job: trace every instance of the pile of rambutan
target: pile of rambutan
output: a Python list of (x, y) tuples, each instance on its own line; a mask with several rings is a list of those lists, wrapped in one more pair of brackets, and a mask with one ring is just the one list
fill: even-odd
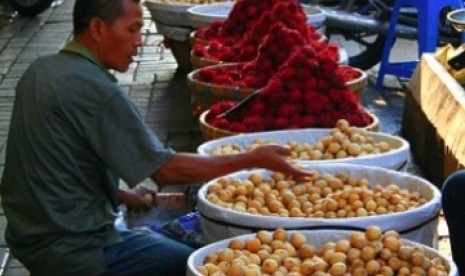
[(353, 68), (354, 67), (346, 66), (338, 66), (337, 70), (338, 75), (340, 75), (343, 79), (346, 82), (351, 81), (360, 77), (361, 75), (361, 73)]
[(347, 119), (352, 126), (365, 127), (372, 123), (372, 116), (365, 110), (356, 97), (345, 84), (343, 76), (337, 70), (339, 66), (334, 58), (325, 55), (323, 50), (318, 51), (311, 45), (294, 48), (286, 62), (279, 66), (277, 71), (260, 92), (247, 109), (231, 116), (219, 116), (231, 103), (225, 104), (221, 102), (212, 106), (206, 118), (207, 123), (215, 127), (236, 132), (254, 132), (287, 129), (312, 128), (333, 128), (338, 119)]
[(273, 5), (279, 2), (285, 1), (287, 0), (247, 0), (243, 1), (237, 1), (234, 5), (228, 17), (225, 21), (215, 21), (207, 27), (196, 30), (194, 35), (197, 38), (209, 41), (214, 40), (218, 40), (225, 44), (230, 45), (241, 39), (245, 32), (251, 28), (255, 21), (257, 21), (264, 12), (272, 9)]
[[(235, 132), (253, 132), (286, 129), (313, 128), (332, 128), (338, 119), (347, 119), (352, 126), (364, 127), (372, 123), (372, 116), (366, 111), (346, 84), (347, 81), (357, 77), (359, 72), (339, 65), (339, 47), (317, 38), (315, 30), (306, 22), (306, 16), (302, 9), (298, 0), (241, 0), (236, 3), (228, 19), (222, 23), (215, 23), (211, 28), (216, 30), (215, 37), (207, 46), (194, 47), (194, 54), (202, 54), (222, 60), (242, 61), (233, 65), (201, 68), (196, 76), (197, 80), (204, 82), (242, 88), (258, 88), (260, 92), (247, 109), (230, 116), (218, 116), (235, 103), (228, 101), (212, 105), (206, 118), (207, 123), (218, 128)], [(255, 8), (258, 14), (252, 12), (248, 18), (247, 14)]]
[[(258, 5), (254, 5), (255, 0), (244, 0), (237, 2), (234, 6), (232, 11), (226, 21), (222, 22), (216, 22), (205, 29), (200, 29), (195, 32), (196, 37), (209, 41), (209, 44), (199, 43), (194, 44), (192, 48), (192, 54), (195, 56), (205, 58), (212, 61), (233, 62), (243, 62), (253, 60), (257, 55), (258, 48), (274, 24), (279, 22), (291, 29), (298, 31), (307, 43), (320, 40), (321, 36), (312, 25), (307, 24), (305, 13), (297, 0), (260, 0)], [(248, 16), (251, 12), (251, 10), (255, 11), (252, 16)]]
[[(260, 88), (265, 86), (268, 81), (276, 72), (280, 65), (286, 61), (290, 53), (296, 48), (304, 46), (306, 44), (299, 32), (294, 29), (290, 29), (283, 24), (279, 22), (274, 23), (258, 48), (258, 55), (252, 60), (247, 62), (206, 67), (199, 69), (198, 73), (194, 76), (198, 81), (228, 86), (243, 88)], [(322, 49), (327, 48), (324, 46), (318, 46)], [(318, 41), (318, 45), (324, 43)]]

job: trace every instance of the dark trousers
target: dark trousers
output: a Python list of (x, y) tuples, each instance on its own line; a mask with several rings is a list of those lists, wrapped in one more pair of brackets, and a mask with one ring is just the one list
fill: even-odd
[(449, 176), (444, 183), (442, 194), (442, 206), (449, 230), (450, 240), (453, 259), (458, 268), (460, 275), (465, 275), (465, 169), (454, 173)]

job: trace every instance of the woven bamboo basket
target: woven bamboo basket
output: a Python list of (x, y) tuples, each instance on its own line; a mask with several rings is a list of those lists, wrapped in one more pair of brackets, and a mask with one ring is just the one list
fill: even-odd
[[(209, 110), (205, 110), (200, 116), (199, 119), (199, 127), (203, 137), (205, 141), (209, 141), (215, 139), (225, 137), (242, 134), (242, 133), (235, 132), (218, 128), (215, 127), (209, 124), (206, 120)], [(375, 132), (379, 131), (379, 120), (377, 116), (370, 112), (369, 113), (372, 118), (372, 123), (362, 129)]]
[[(198, 81), (196, 77), (202, 68), (200, 68), (190, 72), (187, 76), (187, 84), (191, 92), (193, 102), (201, 109), (204, 110), (208, 109), (213, 104), (222, 101), (228, 100), (239, 101), (243, 99), (258, 89), (254, 88), (242, 88), (215, 84)], [(232, 63), (228, 64), (225, 64), (209, 66), (208, 68), (213, 68), (223, 66), (237, 66), (239, 63)]]
[(346, 82), (346, 84), (352, 92), (356, 95), (359, 100), (361, 100), (368, 83), (368, 80), (366, 72), (360, 69), (355, 67), (350, 67), (358, 72), (359, 72), (360, 76), (357, 78), (350, 81)]
[(215, 60), (209, 59), (202, 57), (200, 57), (194, 54), (193, 51), (191, 51), (190, 56), (191, 63), (193, 68), (196, 69), (202, 68), (207, 66), (223, 64), (224, 62), (219, 60)]
[(207, 141), (219, 138), (231, 136), (241, 134), (241, 133), (234, 132), (227, 130), (217, 128), (207, 123), (206, 119), (207, 113), (208, 115), (209, 110), (206, 110), (200, 115), (199, 120), (199, 127), (203, 137), (205, 141)]

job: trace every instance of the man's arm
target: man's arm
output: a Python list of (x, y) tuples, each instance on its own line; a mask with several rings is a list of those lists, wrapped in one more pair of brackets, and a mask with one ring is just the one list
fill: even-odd
[(181, 153), (176, 154), (168, 163), (152, 175), (152, 179), (158, 184), (179, 184), (203, 181), (207, 181), (220, 176), (243, 169), (252, 168), (263, 168), (284, 173), (285, 175), (292, 176), (297, 180), (308, 180), (313, 174), (309, 171), (305, 171), (296, 167), (287, 161), (287, 157), (291, 154), (290, 150), (284, 147), (273, 145), (266, 145), (258, 148), (252, 151), (240, 154), (216, 156), (207, 156), (195, 154)]
[(130, 208), (137, 211), (147, 211), (157, 203), (153, 200), (157, 196), (156, 192), (148, 188), (141, 186), (134, 189), (126, 190), (120, 189), (117, 195), (119, 203), (125, 204)]

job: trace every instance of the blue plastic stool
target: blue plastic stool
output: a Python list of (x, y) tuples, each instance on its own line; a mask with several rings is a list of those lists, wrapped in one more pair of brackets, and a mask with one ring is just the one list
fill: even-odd
[[(435, 52), (437, 46), (438, 36), (438, 30), (441, 10), (447, 7), (463, 8), (462, 0), (396, 0), (394, 4), (393, 13), (392, 13), (383, 51), (382, 58), (375, 86), (378, 90), (382, 88), (384, 78), (386, 74), (394, 75), (407, 78), (411, 77), (418, 61), (405, 61), (389, 62), (390, 52), (396, 36), (396, 25), (398, 20), (401, 7), (406, 6), (412, 6), (417, 9), (418, 17), (417, 25), (418, 31), (417, 38), (419, 58), (423, 52)], [(465, 37), (462, 33), (462, 40)]]

